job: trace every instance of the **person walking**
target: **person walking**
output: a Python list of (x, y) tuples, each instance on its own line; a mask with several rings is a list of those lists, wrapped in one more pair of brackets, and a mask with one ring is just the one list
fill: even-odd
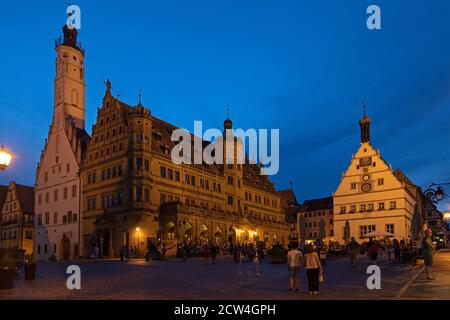
[(183, 242), (182, 247), (182, 260), (183, 262), (187, 262), (187, 258), (188, 252), (187, 243), (185, 242)]
[(289, 292), (291, 292), (295, 289), (296, 292), (298, 292), (300, 288), (300, 280), (299, 276), (300, 270), (300, 266), (304, 264), (303, 256), (300, 250), (299, 251), (297, 246), (290, 244), (289, 246), (289, 250), (287, 254), (287, 265), (290, 277), (289, 280)]
[(165, 260), (165, 256), (167, 251), (167, 247), (165, 243), (163, 241), (161, 249), (161, 260), (163, 261)]
[(391, 240), (388, 237), (386, 240), (386, 248), (388, 252), (388, 261), (390, 261), (391, 260), (392, 246)]
[(394, 253), (394, 260), (396, 261), (400, 261), (400, 247), (399, 243), (397, 239), (394, 239), (392, 243), (392, 245)]
[(121, 245), (120, 250), (120, 258), (123, 263), (124, 260), (125, 250), (125, 246), (123, 245)]
[(306, 247), (305, 262), (305, 266), (307, 271), (308, 285), (308, 293), (311, 295), (317, 295), (319, 291), (319, 277), (323, 274), (323, 270), (320, 261), (319, 257), (312, 244), (310, 244)]
[(431, 237), (432, 235), (432, 230), (430, 229), (426, 229), (424, 233), (425, 233), (425, 235), (422, 241), (422, 252), (424, 260), (425, 268), (428, 281), (429, 280), (434, 280), (434, 277), (432, 277), (431, 272), (431, 268), (433, 264), (433, 257), (435, 253), (435, 245), (434, 245)]
[(209, 257), (210, 251), (210, 250), (207, 243), (205, 242), (203, 246), (203, 250), (204, 264), (208, 264)]
[(369, 248), (369, 253), (368, 251), (369, 256), (369, 260), (370, 260), (369, 264), (377, 264), (377, 261), (380, 250), (380, 248), (377, 242), (378, 241), (372, 241), (372, 243), (370, 247)]
[(260, 276), (259, 265), (259, 256), (258, 252), (256, 252), (253, 259), (253, 263), (255, 268), (255, 272), (257, 276)]
[(219, 247), (217, 243), (213, 243), (211, 246), (210, 250), (211, 256), (212, 265), (213, 264), (215, 264), (217, 256), (217, 255), (219, 252)]
[(356, 241), (354, 237), (351, 237), (351, 241), (348, 244), (348, 250), (350, 258), (350, 261), (353, 269), (356, 269), (356, 262), (358, 254), (360, 250), (360, 246), (359, 245)]

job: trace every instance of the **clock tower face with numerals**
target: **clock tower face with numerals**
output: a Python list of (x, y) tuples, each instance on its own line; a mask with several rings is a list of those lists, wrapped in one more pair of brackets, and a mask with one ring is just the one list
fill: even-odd
[(361, 187), (361, 190), (364, 192), (368, 192), (370, 191), (372, 187), (370, 183), (363, 183)]

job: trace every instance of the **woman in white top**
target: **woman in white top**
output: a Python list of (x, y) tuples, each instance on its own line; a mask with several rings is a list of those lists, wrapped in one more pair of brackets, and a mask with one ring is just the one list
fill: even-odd
[(318, 254), (314, 249), (314, 245), (310, 244), (306, 248), (306, 253), (304, 258), (305, 260), (305, 266), (307, 270), (308, 286), (308, 290), (309, 294), (317, 295), (319, 290), (319, 277), (322, 272), (322, 268)]

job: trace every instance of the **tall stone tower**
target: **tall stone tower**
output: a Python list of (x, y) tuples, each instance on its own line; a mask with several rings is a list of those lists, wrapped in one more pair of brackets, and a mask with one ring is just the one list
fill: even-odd
[(84, 69), (84, 51), (77, 39), (77, 29), (70, 29), (65, 25), (63, 28), (63, 37), (55, 41), (56, 51), (57, 55), (56, 60), (56, 75), (54, 83), (54, 117), (53, 122), (58, 127), (64, 124), (64, 119), (69, 117), (73, 120), (77, 128), (84, 129), (85, 123), (85, 92)]
[(82, 243), (81, 234), (81, 220), (82, 216), (81, 187), (79, 171), (81, 161), (90, 138), (84, 129), (85, 125), (85, 93), (84, 70), (84, 51), (77, 39), (77, 30), (63, 26), (63, 36), (55, 40), (56, 60), (56, 76), (54, 82), (54, 104), (52, 120), (36, 171), (35, 192), (35, 236), (34, 253), (39, 260), (46, 260), (53, 256), (60, 261), (79, 257)]

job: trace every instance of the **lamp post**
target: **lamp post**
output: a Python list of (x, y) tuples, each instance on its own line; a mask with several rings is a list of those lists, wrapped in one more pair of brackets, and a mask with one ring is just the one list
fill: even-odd
[(140, 229), (139, 227), (135, 227), (137, 228), (135, 229), (137, 233), (138, 244), (137, 251), (139, 251), (135, 254), (139, 255), (137, 254), (140, 253)]
[(5, 149), (3, 145), (2, 145), (0, 149), (0, 170), (2, 171), (6, 169), (9, 165), (13, 157), (12, 153)]

